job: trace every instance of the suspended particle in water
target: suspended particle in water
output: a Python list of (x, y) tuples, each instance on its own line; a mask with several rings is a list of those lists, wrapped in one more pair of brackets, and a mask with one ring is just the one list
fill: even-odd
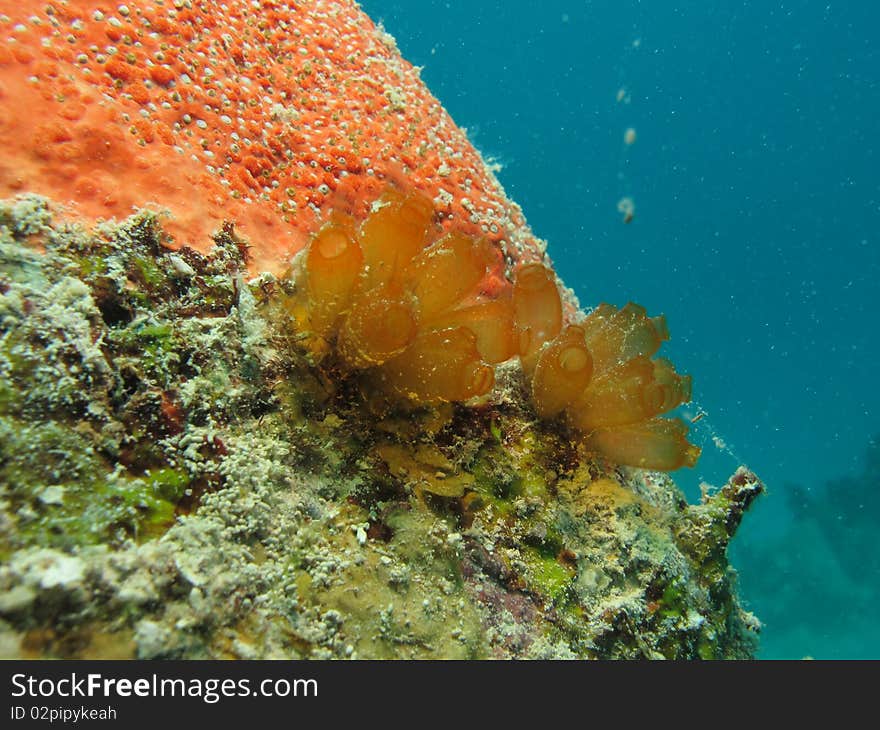
[(618, 89), (616, 95), (616, 99), (617, 103), (630, 104), (631, 98), (629, 92), (623, 87)]
[(620, 199), (617, 204), (617, 209), (622, 215), (622, 219), (625, 224), (629, 223), (634, 219), (635, 207), (634, 202), (631, 197), (626, 196)]
[(637, 135), (635, 129), (631, 127), (626, 129), (624, 136), (624, 141), (627, 146), (631, 145), (637, 140)]
[(697, 437), (697, 442), (704, 446), (710, 441), (719, 452), (731, 458), (736, 465), (746, 464), (735, 451), (715, 429), (710, 420), (708, 412), (697, 403), (693, 402), (695, 410), (685, 409), (681, 415), (687, 419), (692, 426), (692, 434)]

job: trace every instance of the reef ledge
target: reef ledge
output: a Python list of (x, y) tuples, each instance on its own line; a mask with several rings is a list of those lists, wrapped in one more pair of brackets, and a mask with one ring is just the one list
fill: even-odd
[(54, 222), (46, 199), (24, 196), (0, 203), (0, 658), (747, 658), (755, 656), (760, 622), (740, 605), (726, 550), (745, 512), (764, 487), (744, 468), (699, 505), (690, 505), (667, 474), (618, 467), (597, 458), (534, 416), (518, 369), (500, 368), (494, 393), (474, 406), (448, 404), (403, 412), (371, 401), (365, 392), (310, 363), (291, 318), (282, 316), (292, 283), (270, 275), (248, 280), (245, 246), (230, 228), (218, 235), (211, 253), (163, 248), (162, 219), (148, 211), (91, 230)]

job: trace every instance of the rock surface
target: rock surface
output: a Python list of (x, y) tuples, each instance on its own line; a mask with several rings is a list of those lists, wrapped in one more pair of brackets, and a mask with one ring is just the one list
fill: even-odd
[(163, 249), (160, 221), (149, 212), (91, 230), (53, 224), (46, 200), (25, 196), (0, 205), (0, 652), (6, 657), (157, 658), (745, 658), (755, 655), (759, 621), (741, 608), (725, 550), (747, 508), (763, 488), (755, 476), (743, 469), (699, 505), (689, 505), (667, 475), (615, 467), (596, 458), (531, 412), (517, 368), (502, 368), (493, 395), (481, 403), (404, 411), (377, 401), (363, 384), (316, 368), (297, 346), (299, 333), (286, 308), (293, 284), (268, 275), (247, 281), (244, 245), (230, 228), (217, 236), (212, 253)]

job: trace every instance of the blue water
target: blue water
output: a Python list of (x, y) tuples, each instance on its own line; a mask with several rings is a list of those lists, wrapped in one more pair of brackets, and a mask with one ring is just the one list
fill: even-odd
[[(746, 520), (733, 553), (746, 604), (765, 620), (762, 657), (880, 657), (880, 555), (875, 536), (880, 522), (880, 456), (865, 454), (880, 428), (880, 339), (875, 319), (880, 295), (880, 157), (877, 150), (880, 133), (880, 3), (872, 1), (639, 2), (635, 0), (560, 1), (364, 0), (363, 8), (394, 35), (405, 58), (424, 68), (422, 77), (482, 152), (503, 164), (499, 178), (539, 236), (546, 239), (557, 271), (587, 307), (604, 300), (620, 305), (631, 299), (668, 318), (672, 339), (663, 349), (680, 370), (695, 376), (695, 406), (708, 414), (694, 433), (705, 452), (698, 467), (675, 477), (693, 498), (701, 481), (720, 485), (740, 461), (755, 469), (770, 490)], [(625, 226), (616, 205), (624, 195), (633, 198), (636, 218)], [(628, 127), (637, 133), (633, 145), (623, 142)]]

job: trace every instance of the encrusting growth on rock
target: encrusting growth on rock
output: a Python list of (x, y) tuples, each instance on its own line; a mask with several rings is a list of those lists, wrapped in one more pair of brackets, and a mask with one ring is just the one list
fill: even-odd
[(651, 359), (668, 335), (664, 317), (648, 317), (643, 308), (631, 303), (620, 309), (604, 303), (584, 317), (579, 311), (567, 325), (554, 271), (542, 264), (525, 264), (515, 269), (513, 285), (506, 280), (500, 251), (485, 239), (439, 229), (431, 201), (420, 194), (390, 189), (376, 202), (371, 213), (360, 223), (335, 212), (310, 241), (300, 273), (302, 295), (293, 308), (310, 333), (309, 347), (321, 358), (332, 351), (345, 371), (368, 371), (384, 393), (420, 404), (468, 400), (488, 394), (495, 383), (494, 365), (518, 356), (524, 374), (530, 379), (535, 410), (541, 418), (561, 417), (594, 450), (618, 463), (667, 471), (695, 464), (700, 449), (687, 441), (687, 427), (680, 421), (659, 417), (690, 399), (691, 377), (678, 375), (666, 359)]
[[(690, 506), (666, 474), (618, 467), (572, 439), (561, 418), (592, 370), (602, 371), (601, 352), (587, 353), (585, 321), (567, 325), (539, 351), (531, 387), (517, 363), (500, 366), (493, 396), (481, 402), (381, 409), (364, 406), (363, 387), (375, 389), (382, 366), (371, 366), (339, 378), (342, 356), (305, 336), (305, 311), (292, 323), (286, 305), (307, 283), (245, 277), (244, 247), (229, 231), (218, 234), (212, 253), (164, 249), (161, 222), (149, 212), (90, 231), (53, 222), (49, 202), (30, 195), (0, 206), (0, 657), (90, 658), (744, 658), (754, 656), (760, 623), (740, 606), (726, 549), (743, 514), (762, 488), (754, 474), (739, 471), (725, 488)], [(480, 306), (495, 307), (513, 320), (513, 287), (500, 281), (496, 292), (478, 284), (479, 302), (446, 309), (449, 320)], [(424, 334), (445, 356), (449, 328)], [(340, 219), (357, 242), (358, 224)]]
[(312, 0), (306, 3), (131, 0), (123, 5), (74, 0), (27, 3), (0, 0), (0, 106), (10, 110), (0, 115), (0, 198), (34, 191), (65, 204), (65, 213), (85, 222), (126, 216), (147, 202), (171, 213), (162, 232), (175, 243), (207, 251), (214, 231), (230, 220), (252, 245), (250, 273), (283, 271), (331, 206), (345, 206), (361, 218), (389, 180), (405, 180), (430, 197), (443, 214), (445, 225), (504, 242), (509, 256), (533, 260), (541, 246), (482, 158), (419, 77), (419, 70), (400, 57), (393, 40), (351, 0)]

